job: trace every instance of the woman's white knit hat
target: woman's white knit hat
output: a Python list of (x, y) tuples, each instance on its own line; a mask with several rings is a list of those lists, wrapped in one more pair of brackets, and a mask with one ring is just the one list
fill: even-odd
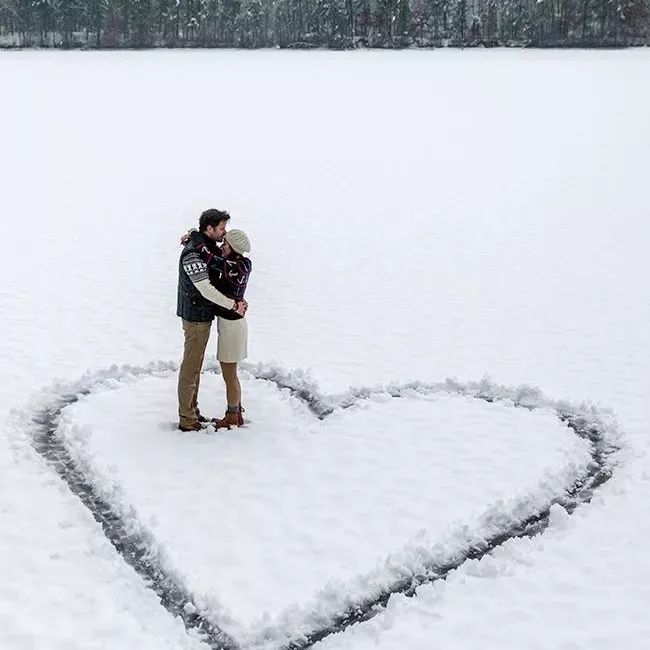
[(235, 252), (241, 254), (250, 252), (251, 248), (250, 240), (244, 231), (236, 229), (227, 231), (225, 235), (225, 240)]

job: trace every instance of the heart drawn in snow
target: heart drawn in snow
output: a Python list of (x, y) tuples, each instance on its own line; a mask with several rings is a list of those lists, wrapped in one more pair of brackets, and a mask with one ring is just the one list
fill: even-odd
[[(175, 406), (175, 366), (155, 363), (143, 368), (114, 368), (82, 378), (76, 385), (55, 387), (35, 408), (33, 433), (36, 448), (49, 460), (93, 513), (118, 551), (149, 581), (168, 609), (202, 632), (212, 647), (307, 647), (330, 633), (369, 616), (394, 593), (414, 594), (416, 585), (437, 579), (469, 557), (479, 557), (509, 537), (536, 532), (544, 528), (551, 505), (560, 502), (570, 511), (610, 475), (607, 461), (616, 427), (595, 409), (548, 401), (537, 390), (526, 388), (507, 389), (486, 380), (473, 384), (415, 382), (388, 387), (355, 389), (339, 396), (323, 396), (309, 377), (270, 366), (246, 366), (243, 389), (251, 425), (220, 434), (183, 433), (160, 427), (160, 419)], [(203, 409), (224, 399), (221, 378), (209, 370), (202, 380), (201, 398)]]

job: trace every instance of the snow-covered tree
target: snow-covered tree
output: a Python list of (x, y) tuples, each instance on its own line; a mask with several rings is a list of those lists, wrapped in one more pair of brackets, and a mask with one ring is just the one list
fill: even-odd
[(536, 45), (541, 46), (650, 44), (650, 0), (0, 0), (0, 34), (17, 34), (21, 44), (57, 47), (181, 46), (188, 45), (255, 47), (273, 44), (289, 47), (346, 47), (360, 44), (384, 47), (458, 45)]

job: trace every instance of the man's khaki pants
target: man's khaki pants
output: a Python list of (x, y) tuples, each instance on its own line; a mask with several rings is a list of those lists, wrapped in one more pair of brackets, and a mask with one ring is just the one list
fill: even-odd
[(210, 334), (211, 322), (194, 322), (183, 319), (184, 341), (184, 353), (179, 373), (178, 386), (179, 420), (179, 426), (186, 427), (194, 425), (198, 420), (198, 413), (197, 405), (200, 377), (207, 344)]

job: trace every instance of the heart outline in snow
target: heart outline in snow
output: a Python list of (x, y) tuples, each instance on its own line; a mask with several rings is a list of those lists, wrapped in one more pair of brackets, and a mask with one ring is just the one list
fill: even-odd
[[(243, 369), (255, 378), (271, 382), (300, 400), (320, 421), (338, 409), (345, 409), (379, 394), (388, 394), (393, 398), (441, 393), (469, 396), (489, 402), (506, 402), (516, 408), (550, 408), (562, 422), (590, 443), (591, 462), (570, 488), (531, 512), (529, 504), (515, 503), (509, 512), (488, 512), (476, 532), (460, 531), (455, 538), (455, 551), (444, 556), (432, 554), (417, 572), (407, 569), (389, 585), (377, 585), (375, 592), (356, 602), (342, 594), (340, 600), (332, 603), (331, 611), (304, 617), (290, 637), (275, 638), (271, 628), (257, 640), (264, 645), (289, 650), (305, 650), (324, 638), (370, 618), (380, 611), (394, 593), (414, 597), (418, 586), (440, 580), (468, 560), (481, 558), (509, 539), (540, 534), (548, 526), (551, 507), (558, 503), (570, 513), (582, 503), (590, 501), (594, 491), (611, 477), (620, 434), (613, 414), (590, 405), (579, 405), (546, 399), (539, 389), (523, 386), (512, 388), (499, 385), (486, 378), (478, 382), (461, 383), (451, 379), (441, 383), (410, 382), (385, 386), (354, 388), (341, 395), (322, 395), (316, 383), (303, 371), (288, 372), (279, 366), (242, 364)], [(162, 555), (154, 538), (144, 527), (134, 526), (134, 510), (126, 513), (114, 504), (82, 466), (75, 461), (58, 431), (62, 410), (83, 396), (147, 376), (168, 374), (177, 370), (175, 363), (155, 362), (142, 367), (124, 366), (89, 373), (71, 384), (57, 384), (44, 390), (32, 400), (28, 416), (16, 416), (16, 425), (26, 427), (35, 448), (51, 465), (102, 526), (105, 535), (124, 559), (139, 573), (160, 598), (162, 604), (172, 615), (180, 617), (187, 629), (195, 629), (210, 647), (226, 650), (237, 650), (241, 646), (212, 619), (209, 612), (196, 610), (191, 594), (166, 567), (170, 564)], [(205, 372), (217, 372), (217, 365), (208, 365)]]

